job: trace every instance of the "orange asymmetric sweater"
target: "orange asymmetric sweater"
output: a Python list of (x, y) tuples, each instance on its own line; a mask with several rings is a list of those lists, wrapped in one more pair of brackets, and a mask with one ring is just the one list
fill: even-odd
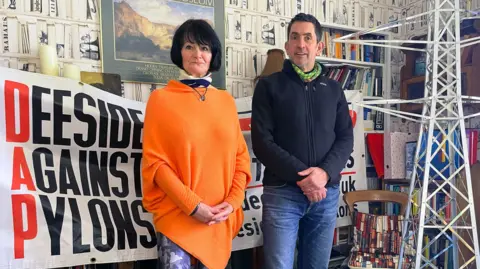
[[(197, 92), (179, 81), (170, 81), (165, 87), (154, 91), (147, 102), (144, 123), (142, 174), (143, 186), (143, 206), (153, 214), (156, 231), (163, 234), (191, 255), (199, 260), (209, 269), (225, 269), (231, 253), (232, 241), (239, 231), (243, 222), (243, 212), (241, 207), (244, 199), (244, 192), (251, 179), (249, 153), (241, 130), (234, 100), (228, 93), (209, 86), (205, 101), (201, 101)], [(189, 216), (200, 202), (214, 206), (226, 201), (233, 206), (234, 211), (226, 221), (209, 226)], [(198, 88), (202, 94), (205, 90)]]

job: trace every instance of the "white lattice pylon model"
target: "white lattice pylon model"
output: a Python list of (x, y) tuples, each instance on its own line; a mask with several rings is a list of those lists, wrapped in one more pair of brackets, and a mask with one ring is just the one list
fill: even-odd
[[(480, 102), (480, 97), (462, 96), (461, 65), (461, 48), (480, 42), (480, 37), (461, 40), (460, 31), (460, 21), (478, 16), (478, 11), (468, 11), (460, 9), (460, 0), (427, 0), (429, 11), (368, 30), (354, 33), (334, 40), (343, 43), (356, 44), (425, 51), (426, 55), (426, 68), (424, 98), (412, 100), (385, 100), (360, 102), (359, 105), (405, 119), (417, 122), (421, 125), (417, 146), (414, 169), (409, 188), (409, 201), (402, 230), (403, 236), (398, 268), (409, 268), (402, 258), (412, 256), (415, 268), (437, 268), (438, 259), (450, 250), (453, 258), (453, 268), (467, 268), (473, 265), (480, 269), (480, 258), (468, 152), (468, 144), (465, 127), (465, 119), (480, 115), (480, 113), (464, 116), (463, 104), (469, 102)], [(427, 40), (351, 40), (359, 36), (415, 22), (421, 17), (428, 19), (428, 31)], [(390, 109), (387, 106), (402, 103), (423, 103), (422, 115)], [(448, 164), (442, 168), (432, 165), (434, 158), (442, 155)], [(426, 49), (405, 48), (394, 44), (417, 43), (426, 45)], [(433, 205), (439, 193), (445, 195), (447, 202), (439, 208)], [(429, 255), (428, 249), (434, 244), (439, 244), (437, 256)], [(423, 240), (427, 234), (432, 240)], [(377, 107), (382, 104), (387, 107)]]

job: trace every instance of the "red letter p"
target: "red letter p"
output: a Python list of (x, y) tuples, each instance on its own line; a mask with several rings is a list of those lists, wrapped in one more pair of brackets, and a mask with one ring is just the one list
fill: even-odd
[[(14, 239), (14, 255), (15, 259), (20, 259), (24, 258), (24, 252), (25, 248), (24, 243), (26, 240), (30, 240), (35, 238), (37, 234), (38, 229), (37, 225), (36, 206), (35, 199), (33, 195), (27, 194), (13, 194), (12, 197), (12, 207)], [(26, 215), (22, 210), (22, 204), (26, 204)], [(24, 227), (24, 215), (27, 219), (27, 228)]]

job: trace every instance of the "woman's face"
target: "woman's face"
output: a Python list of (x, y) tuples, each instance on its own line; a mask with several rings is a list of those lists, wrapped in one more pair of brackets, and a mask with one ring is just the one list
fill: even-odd
[(206, 75), (209, 69), (212, 56), (211, 50), (210, 50), (209, 46), (205, 45), (200, 45), (195, 43), (191, 43), (186, 41), (182, 48), (181, 52), (184, 70), (189, 74), (195, 77), (202, 77)]

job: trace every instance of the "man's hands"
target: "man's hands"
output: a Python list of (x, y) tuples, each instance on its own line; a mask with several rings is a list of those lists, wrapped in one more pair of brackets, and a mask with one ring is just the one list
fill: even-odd
[(328, 181), (328, 175), (323, 169), (316, 167), (311, 167), (307, 169), (298, 173), (301, 176), (307, 177), (296, 183), (302, 190), (307, 197), (311, 202), (317, 202), (325, 198), (327, 194), (327, 190), (325, 187)]
[(207, 205), (203, 203), (200, 203), (196, 212), (192, 216), (201, 222), (210, 225), (223, 221), (227, 219), (229, 214), (233, 213), (233, 208), (227, 201), (213, 207)]

